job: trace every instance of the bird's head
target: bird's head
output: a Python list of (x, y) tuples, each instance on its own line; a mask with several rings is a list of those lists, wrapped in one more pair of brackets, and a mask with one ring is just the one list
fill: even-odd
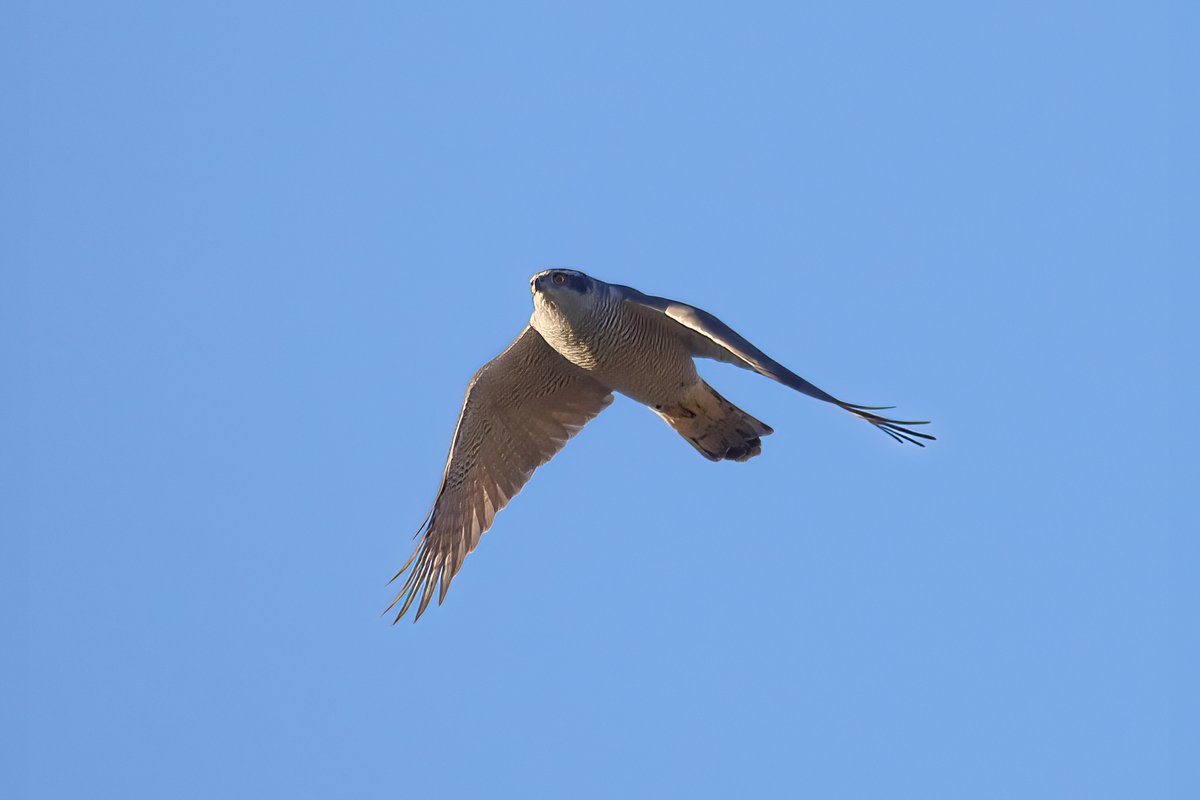
[(565, 315), (570, 316), (575, 312), (588, 310), (596, 303), (599, 293), (599, 282), (582, 272), (569, 269), (558, 268), (542, 271), (531, 278), (531, 287), (535, 300), (535, 305), (547, 304)]

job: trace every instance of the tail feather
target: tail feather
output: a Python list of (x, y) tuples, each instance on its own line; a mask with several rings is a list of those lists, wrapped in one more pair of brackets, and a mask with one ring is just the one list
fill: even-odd
[(732, 404), (705, 382), (701, 381), (677, 403), (655, 407), (655, 412), (708, 459), (715, 461), (726, 460), (745, 461), (761, 453), (761, 437), (773, 433), (773, 429)]

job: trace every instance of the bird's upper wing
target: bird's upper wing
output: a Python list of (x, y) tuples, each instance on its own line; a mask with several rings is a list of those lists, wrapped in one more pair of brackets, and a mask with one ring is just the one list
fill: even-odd
[(802, 378), (772, 359), (719, 319), (704, 310), (673, 300), (647, 295), (627, 286), (615, 286), (626, 301), (662, 314), (682, 327), (694, 355), (718, 360), (757, 372), (811, 397), (834, 404), (869, 422), (899, 441), (908, 441), (924, 447), (920, 439), (933, 440), (933, 436), (912, 430), (903, 426), (924, 425), (928, 421), (905, 421), (890, 419), (870, 412), (892, 408), (863, 406), (841, 401)]
[(516, 495), (538, 467), (552, 458), (583, 426), (614, 400), (610, 390), (558, 354), (535, 330), (528, 326), (505, 351), (482, 367), (471, 380), (458, 421), (441, 485), (433, 507), (418, 533), (421, 542), (396, 577), (413, 568), (389, 610), (402, 601), (397, 622), (420, 594), (415, 621), (427, 608), (436, 584), (440, 583), (439, 605), (467, 554), (474, 549), (498, 512)]

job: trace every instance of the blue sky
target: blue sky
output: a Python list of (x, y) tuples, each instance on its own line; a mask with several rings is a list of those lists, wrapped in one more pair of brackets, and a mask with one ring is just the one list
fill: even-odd
[[(1178, 110), (1189, 20), (1159, 4), (1001, 4), (587, 4), (50, 3), (4, 11), (12, 175), (2, 197), (10, 222), (3, 313), (13, 373), (9, 441), (5, 597), (20, 645), (6, 655), (5, 797), (746, 796), (985, 798), (1185, 796), (1194, 788), (1192, 680), (1195, 546), (1181, 538), (1185, 460), (1170, 453), (1190, 396), (1176, 349), (1195, 279), (1178, 266), (1187, 227), (1175, 149), (1195, 125)], [(435, 491), (466, 381), (521, 330), (531, 310), (527, 277), (558, 264), (705, 307), (806, 378), (843, 398), (933, 420), (934, 447), (902, 447), (847, 415), (731, 366), (701, 365), (719, 391), (776, 429), (759, 459), (711, 465), (645, 409), (621, 398), (534, 479), (469, 558), (445, 605), (396, 628), (378, 615)]]

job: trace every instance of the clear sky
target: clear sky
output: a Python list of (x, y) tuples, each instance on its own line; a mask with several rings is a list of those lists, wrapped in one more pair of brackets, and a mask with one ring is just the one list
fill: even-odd
[[(13, 255), (2, 308), (15, 383), (6, 486), (5, 597), (18, 647), (6, 649), (5, 797), (527, 797), (1108, 798), (1186, 796), (1196, 781), (1183, 664), (1193, 653), (1193, 546), (1170, 542), (1184, 509), (1168, 443), (1196, 406), (1173, 372), (1171, 300), (1195, 290), (1195, 277), (1171, 276), (1172, 105), (1181, 23), (1157, 3), (742, 3), (721, 7), (690, 3), (54, 3), (7, 7), (3, 37), (14, 180), (3, 190)], [(934, 447), (901, 446), (846, 414), (731, 366), (702, 363), (702, 373), (726, 396), (777, 429), (752, 462), (709, 464), (645, 408), (620, 398), (530, 482), (467, 561), (444, 606), (393, 628), (380, 613), (434, 494), (467, 380), (526, 324), (531, 273), (558, 264), (705, 307), (813, 383), (856, 403), (897, 404), (900, 416), (933, 419)]]

